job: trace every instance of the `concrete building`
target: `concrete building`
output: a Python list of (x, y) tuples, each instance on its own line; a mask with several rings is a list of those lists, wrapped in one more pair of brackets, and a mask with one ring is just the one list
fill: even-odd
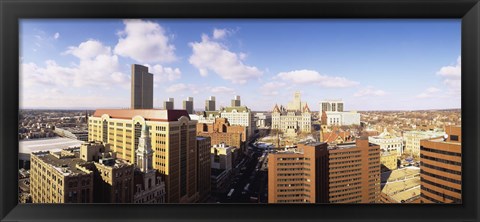
[(89, 140), (102, 141), (112, 144), (112, 149), (117, 153), (117, 157), (136, 164), (135, 151), (139, 144), (142, 126), (146, 124), (149, 128), (152, 147), (154, 152), (153, 159), (153, 168), (159, 171), (166, 186), (166, 202), (171, 203), (192, 203), (198, 201), (198, 193), (196, 189), (196, 160), (197, 156), (196, 151), (196, 121), (191, 120), (186, 110), (119, 110), (105, 109), (101, 110), (96, 110), (93, 116), (89, 118)]
[(193, 97), (188, 97), (186, 101), (185, 99), (183, 102), (183, 109), (187, 110), (188, 114), (194, 114), (194, 104)]
[(328, 147), (327, 143), (297, 144), (297, 148), (289, 149), (270, 154), (268, 157), (268, 184), (269, 190), (268, 203), (375, 203), (379, 202), (380, 192), (380, 164), (379, 160), (380, 154), (379, 147), (368, 143), (368, 139), (362, 138), (353, 143)]
[(205, 202), (208, 198), (210, 194), (211, 190), (211, 141), (209, 137), (196, 137), (197, 145), (197, 156), (198, 154), (197, 161), (197, 189), (199, 193), (199, 202)]
[(233, 107), (237, 107), (241, 106), (241, 103), (240, 96), (236, 95), (238, 96), (233, 97), (235, 98), (231, 100), (231, 106)]
[(325, 100), (320, 102), (320, 113), (325, 112), (344, 112), (344, 103), (341, 99), (338, 99), (334, 100)]
[(205, 111), (198, 114), (190, 114), (190, 118), (193, 120), (195, 120), (199, 123), (213, 124), (215, 121), (215, 119), (220, 118), (220, 112), (218, 111)]
[(369, 142), (375, 144), (379, 145), (381, 150), (384, 152), (395, 152), (397, 156), (401, 156), (403, 152), (403, 139), (402, 137), (398, 137), (390, 133), (385, 129), (384, 128), (384, 132), (377, 136), (373, 136), (369, 137)]
[(131, 109), (153, 109), (153, 74), (148, 72), (148, 67), (136, 64), (131, 65), (131, 71), (132, 75), (131, 80)]
[(245, 106), (241, 106), (237, 107), (227, 107), (223, 108), (220, 112), (220, 117), (228, 119), (228, 122), (233, 126), (237, 125), (240, 126), (244, 126), (246, 129), (246, 136), (247, 138), (253, 135), (255, 128), (255, 124), (253, 114), (249, 108)]
[(285, 109), (283, 106), (278, 107), (276, 104), (272, 112), (272, 129), (276, 129), (282, 132), (287, 133), (291, 135), (295, 135), (298, 133), (310, 133), (312, 125), (312, 114), (307, 103), (301, 111), (294, 111)]
[(205, 102), (205, 111), (216, 111), (215, 97), (214, 96), (210, 96)]
[(166, 110), (174, 110), (174, 98), (170, 98), (166, 101), (164, 101), (163, 109), (164, 108)]
[(394, 170), (390, 172), (385, 172), (381, 174), (381, 181), (382, 191), (380, 199), (380, 203), (420, 203), (420, 195), (421, 191), (420, 182), (420, 169), (417, 167), (407, 167), (400, 169)]
[(287, 110), (294, 111), (302, 111), (306, 104), (306, 102), (302, 102), (301, 99), (301, 93), (297, 91), (294, 93), (294, 97), (292, 102), (291, 100), (287, 105)]
[[(334, 125), (339, 126), (360, 125), (360, 113), (354, 112), (356, 111), (347, 112), (327, 111), (322, 114), (326, 115), (324, 118), (326, 122), (325, 125), (330, 126)], [(322, 124), (324, 124), (323, 121)]]
[(420, 157), (420, 141), (424, 139), (429, 139), (442, 137), (446, 134), (445, 133), (444, 131), (438, 131), (431, 130), (427, 131), (407, 131), (403, 133), (403, 137), (405, 144), (404, 152), (410, 154), (411, 154), (416, 157)]
[(442, 138), (437, 138), (421, 140), (420, 156), (421, 166), (420, 164), (421, 187), (421, 203), (462, 203), (462, 145), (461, 147), (462, 139), (461, 126), (445, 126), (446, 137)]
[(271, 126), (272, 122), (272, 117), (271, 113), (255, 113), (254, 118), (256, 123), (256, 127), (259, 128), (267, 128)]

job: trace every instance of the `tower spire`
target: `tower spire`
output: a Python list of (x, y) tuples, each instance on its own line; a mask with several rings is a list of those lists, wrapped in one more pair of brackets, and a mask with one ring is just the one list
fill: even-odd
[(141, 134), (136, 152), (137, 160), (137, 167), (143, 172), (149, 172), (154, 169), (153, 168), (152, 164), (153, 160), (153, 151), (151, 147), (151, 140), (149, 131), (149, 127), (147, 126), (145, 121), (142, 127)]

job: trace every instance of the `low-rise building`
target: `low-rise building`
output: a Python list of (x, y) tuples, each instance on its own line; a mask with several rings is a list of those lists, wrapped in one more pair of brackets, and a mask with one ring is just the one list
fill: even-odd
[(420, 169), (417, 167), (408, 167), (404, 168), (382, 173), (381, 178), (382, 188), (381, 199), (380, 197), (381, 203), (420, 203), (420, 194), (421, 190), (420, 185)]
[(403, 138), (401, 137), (396, 136), (387, 131), (386, 127), (384, 130), (385, 131), (380, 134), (381, 135), (368, 137), (369, 138), (369, 142), (375, 144), (379, 145), (381, 150), (384, 152), (394, 152), (399, 156), (404, 153), (403, 152)]
[(405, 147), (404, 152), (408, 154), (410, 154), (416, 157), (420, 157), (420, 141), (424, 139), (428, 139), (444, 137), (445, 133), (444, 131), (437, 130), (421, 131), (417, 130), (415, 131), (407, 131), (403, 133), (403, 138), (405, 142)]

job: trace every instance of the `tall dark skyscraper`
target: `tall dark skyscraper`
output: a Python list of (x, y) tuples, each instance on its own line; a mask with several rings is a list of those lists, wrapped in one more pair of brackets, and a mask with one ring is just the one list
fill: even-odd
[(131, 89), (131, 109), (153, 109), (153, 74), (148, 72), (148, 67), (136, 64), (132, 64)]
[(233, 100), (231, 100), (231, 106), (233, 107), (237, 107), (241, 106), (240, 96), (236, 95), (238, 96), (235, 96)]
[(215, 98), (214, 96), (210, 96), (210, 98), (205, 101), (205, 111), (215, 111), (216, 107), (215, 102)]
[(193, 108), (194, 104), (193, 103), (193, 97), (188, 97), (186, 101), (185, 99), (183, 102), (183, 109), (188, 110), (186, 111), (190, 114), (193, 114)]

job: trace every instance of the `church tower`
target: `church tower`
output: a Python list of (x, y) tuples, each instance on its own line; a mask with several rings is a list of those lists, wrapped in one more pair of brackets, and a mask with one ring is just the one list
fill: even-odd
[(137, 162), (137, 166), (141, 171), (145, 173), (149, 172), (153, 170), (153, 151), (151, 147), (151, 140), (148, 126), (147, 126), (145, 122), (142, 127), (141, 133), (141, 137), (139, 138), (138, 149), (136, 150)]

